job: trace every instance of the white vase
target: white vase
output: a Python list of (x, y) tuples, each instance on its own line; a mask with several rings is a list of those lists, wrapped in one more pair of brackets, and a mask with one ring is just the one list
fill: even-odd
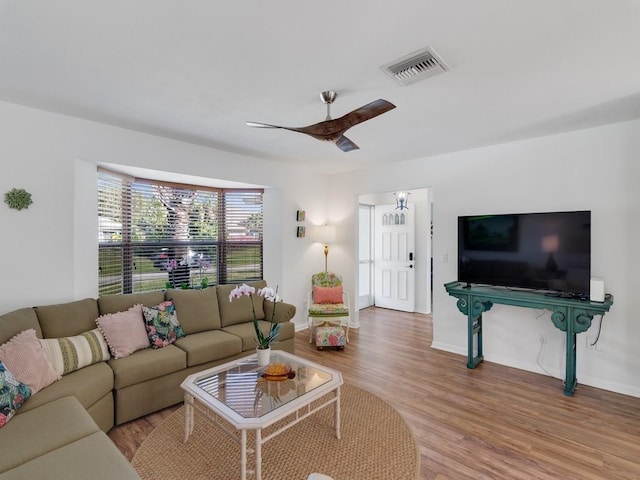
[(264, 349), (257, 348), (256, 350), (258, 363), (259, 366), (265, 366), (269, 364), (270, 360), (270, 354), (271, 350), (270, 348)]

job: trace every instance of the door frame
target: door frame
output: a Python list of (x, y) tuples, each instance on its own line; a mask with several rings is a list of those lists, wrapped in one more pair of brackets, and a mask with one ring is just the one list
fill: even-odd
[[(416, 243), (415, 247), (416, 253), (415, 263), (416, 271), (416, 313), (432, 314), (432, 271), (434, 263), (432, 259), (432, 234), (433, 202), (433, 189), (428, 187), (413, 189), (402, 189), (411, 193), (411, 202), (415, 204), (416, 212)], [(396, 202), (392, 191), (362, 194), (356, 196), (356, 206), (362, 204), (367, 205), (386, 204)], [(356, 255), (359, 260), (360, 230), (358, 213), (357, 220), (355, 246), (357, 250)], [(355, 267), (355, 278), (359, 281), (355, 287), (359, 291), (360, 286), (359, 261), (357, 259)], [(371, 295), (373, 295), (375, 285), (371, 284)]]

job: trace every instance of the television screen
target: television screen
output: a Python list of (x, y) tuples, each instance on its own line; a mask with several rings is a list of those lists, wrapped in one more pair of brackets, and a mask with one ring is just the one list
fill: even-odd
[(458, 282), (493, 285), (589, 295), (590, 279), (591, 211), (576, 211), (572, 212), (559, 212), (465, 216), (458, 217)]

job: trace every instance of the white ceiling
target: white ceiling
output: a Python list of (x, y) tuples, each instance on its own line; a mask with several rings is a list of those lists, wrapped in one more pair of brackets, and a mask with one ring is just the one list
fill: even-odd
[[(640, 117), (640, 2), (636, 0), (326, 0), (318, 2), (298, 0), (184, 1), (154, 0), (0, 0), (0, 100), (21, 104), (266, 159), (289, 162), (331, 172), (368, 168), (381, 164), (632, 119)], [(318, 92), (332, 89), (339, 93), (331, 112), (334, 118), (381, 97), (394, 103), (398, 108), (350, 129), (346, 135), (361, 148), (345, 154), (335, 146), (292, 131), (246, 128), (245, 120), (297, 127), (323, 121), (326, 113)], [(450, 67), (450, 71), (407, 87), (398, 86), (379, 67), (426, 46), (432, 46)]]

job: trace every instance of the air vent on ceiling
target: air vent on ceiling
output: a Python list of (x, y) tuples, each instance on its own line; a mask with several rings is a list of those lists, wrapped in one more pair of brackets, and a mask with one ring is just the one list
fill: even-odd
[(381, 67), (381, 69), (401, 85), (406, 86), (412, 84), (429, 77), (450, 70), (446, 64), (437, 54), (431, 46), (412, 53), (393, 62)]

